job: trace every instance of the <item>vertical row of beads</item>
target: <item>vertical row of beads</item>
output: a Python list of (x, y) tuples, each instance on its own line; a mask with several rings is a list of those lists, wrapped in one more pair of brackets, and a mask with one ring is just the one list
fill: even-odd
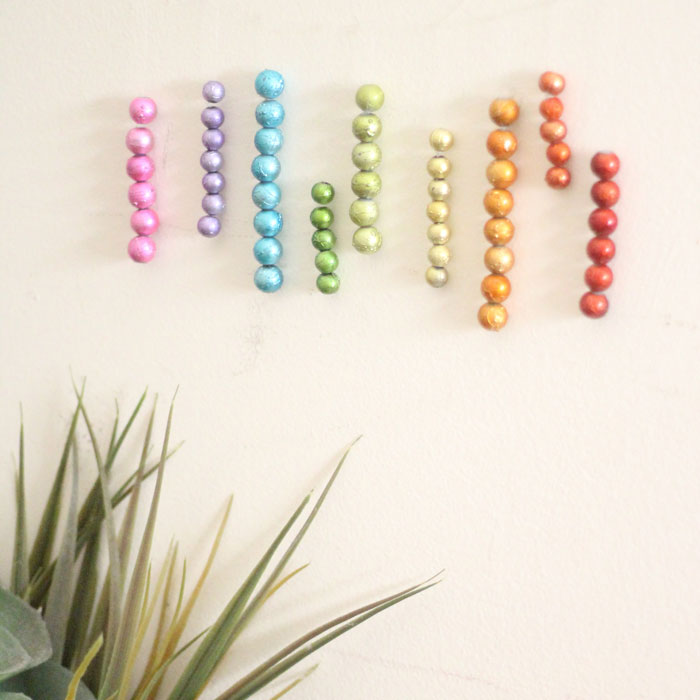
[(588, 267), (585, 273), (585, 281), (590, 290), (583, 295), (580, 301), (581, 311), (587, 316), (593, 318), (603, 317), (608, 309), (608, 299), (602, 292), (609, 288), (613, 279), (613, 274), (607, 263), (611, 261), (615, 254), (615, 245), (609, 237), (617, 228), (617, 217), (612, 208), (619, 200), (619, 187), (612, 180), (618, 172), (620, 164), (619, 158), (613, 153), (605, 153), (599, 152), (594, 155), (591, 162), (592, 171), (601, 179), (592, 186), (591, 195), (597, 207), (589, 216), (589, 226), (596, 236), (587, 244), (587, 254), (594, 264)]
[[(513, 206), (513, 197), (507, 188), (517, 179), (517, 168), (510, 158), (517, 149), (517, 141), (513, 132), (503, 129), (498, 129), (491, 132), (487, 140), (487, 149), (496, 158), (487, 166), (486, 175), (492, 187), (484, 196), (484, 205), (487, 212), (492, 218), (486, 222), (484, 229), (485, 236), (492, 245), (485, 253), (484, 262), (490, 273), (482, 280), (481, 291), (487, 301), (478, 310), (478, 320), (485, 329), (497, 331), (507, 324), (508, 314), (502, 303), (508, 298), (511, 290), (510, 282), (505, 275), (513, 266), (514, 258), (512, 251), (506, 244), (512, 239), (514, 230), (513, 224), (507, 217)], [(490, 106), (489, 113), (493, 122), (500, 126), (511, 126), (519, 116), (519, 105), (513, 99), (495, 99)]]
[(436, 288), (444, 286), (448, 280), (446, 266), (450, 259), (450, 251), (446, 244), (450, 237), (450, 230), (447, 223), (450, 211), (446, 201), (451, 191), (450, 186), (446, 179), (451, 169), (451, 163), (444, 153), (453, 146), (453, 136), (451, 132), (445, 129), (435, 129), (430, 136), (430, 145), (437, 152), (428, 162), (427, 170), (432, 178), (428, 186), (428, 193), (432, 201), (427, 206), (427, 216), (432, 222), (428, 229), (428, 237), (432, 244), (427, 255), (431, 265), (427, 270), (425, 277), (429, 285)]
[(333, 211), (326, 205), (331, 203), (334, 197), (334, 189), (329, 182), (318, 182), (312, 187), (311, 194), (313, 200), (319, 205), (313, 209), (310, 215), (311, 223), (316, 229), (312, 236), (312, 246), (319, 251), (315, 257), (315, 266), (320, 273), (316, 281), (317, 288), (324, 294), (332, 294), (338, 291), (341, 282), (335, 272), (338, 266), (338, 255), (333, 251), (336, 241), (336, 236), (330, 228), (334, 219)]
[(254, 247), (254, 256), (260, 264), (254, 275), (254, 283), (259, 290), (269, 293), (277, 291), (283, 283), (282, 270), (277, 266), (282, 254), (282, 246), (275, 236), (281, 231), (283, 223), (282, 216), (276, 209), (281, 199), (281, 190), (275, 182), (280, 173), (281, 167), (276, 155), (283, 143), (282, 133), (279, 129), (284, 120), (285, 114), (282, 104), (275, 99), (281, 95), (285, 86), (283, 77), (279, 72), (267, 69), (260, 72), (255, 81), (256, 92), (265, 99), (256, 107), (255, 118), (262, 128), (256, 133), (255, 144), (260, 153), (251, 163), (251, 171), (258, 182), (253, 189), (252, 196), (253, 202), (260, 210), (254, 218), (254, 228), (262, 238), (257, 241)]
[(363, 112), (352, 121), (353, 133), (360, 143), (355, 146), (352, 153), (353, 164), (360, 170), (352, 177), (351, 188), (358, 199), (353, 202), (350, 208), (350, 219), (359, 227), (355, 232), (352, 240), (354, 248), (359, 252), (369, 254), (377, 252), (382, 246), (382, 236), (374, 225), (379, 215), (379, 210), (374, 198), (379, 194), (382, 185), (380, 176), (375, 170), (380, 163), (382, 156), (381, 151), (375, 142), (383, 130), (380, 118), (374, 113), (382, 107), (384, 102), (384, 93), (378, 85), (368, 84), (360, 87), (356, 93), (356, 104)]
[(547, 120), (540, 125), (540, 133), (543, 139), (550, 144), (547, 149), (546, 154), (553, 167), (549, 168), (545, 177), (547, 184), (554, 189), (563, 189), (569, 185), (571, 178), (570, 172), (565, 166), (569, 159), (571, 154), (569, 146), (564, 142), (567, 132), (566, 124), (561, 120), (563, 109), (563, 104), (557, 96), (564, 90), (565, 80), (563, 76), (548, 70), (540, 76), (539, 83), (540, 90), (552, 96), (543, 100), (540, 105), (540, 113)]
[[(153, 149), (154, 139), (152, 131), (142, 125), (129, 130), (126, 137), (127, 148), (134, 154), (128, 159), (126, 168), (128, 176), (135, 181), (129, 188), (128, 193), (129, 202), (138, 209), (131, 216), (130, 225), (137, 235), (128, 243), (128, 254), (134, 262), (147, 263), (155, 256), (156, 245), (150, 236), (158, 230), (159, 220), (155, 211), (151, 208), (156, 198), (155, 188), (149, 181), (155, 170), (154, 162), (147, 154)], [(157, 107), (152, 99), (145, 97), (134, 98), (130, 104), (129, 111), (134, 122), (140, 125), (148, 124), (153, 121), (157, 114)]]
[[(206, 173), (201, 180), (206, 193), (202, 200), (202, 205), (205, 215), (199, 219), (197, 226), (199, 233), (206, 237), (215, 237), (220, 231), (221, 227), (219, 216), (224, 212), (225, 204), (221, 191), (226, 183), (220, 171), (223, 161), (220, 150), (225, 140), (224, 132), (220, 129), (224, 121), (224, 112), (218, 107), (208, 106), (202, 112), (201, 119), (206, 128), (201, 140), (206, 150), (199, 160)], [(224, 86), (219, 81), (209, 81), (203, 85), (202, 93), (204, 98), (208, 103), (217, 104), (224, 98), (225, 92)]]

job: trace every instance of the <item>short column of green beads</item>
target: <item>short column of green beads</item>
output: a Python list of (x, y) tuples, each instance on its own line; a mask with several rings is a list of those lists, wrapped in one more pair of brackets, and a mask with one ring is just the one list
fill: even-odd
[(312, 225), (317, 229), (312, 236), (312, 245), (319, 251), (315, 258), (315, 265), (321, 274), (317, 278), (316, 283), (318, 290), (325, 294), (332, 294), (338, 291), (341, 282), (335, 272), (338, 266), (338, 258), (336, 253), (332, 250), (336, 242), (336, 236), (330, 228), (334, 219), (332, 210), (327, 206), (334, 198), (334, 189), (330, 183), (324, 182), (318, 182), (312, 187), (311, 194), (314, 201), (319, 205), (312, 210), (310, 217)]
[(360, 87), (356, 94), (356, 103), (363, 112), (354, 119), (352, 125), (353, 134), (360, 142), (354, 148), (352, 154), (353, 163), (360, 170), (352, 177), (351, 188), (358, 199), (353, 202), (350, 208), (350, 218), (358, 227), (353, 236), (353, 246), (361, 253), (375, 253), (382, 247), (382, 234), (373, 226), (380, 214), (374, 198), (380, 192), (382, 183), (379, 174), (374, 171), (381, 162), (382, 155), (379, 146), (373, 141), (381, 135), (382, 127), (381, 120), (374, 112), (380, 109), (384, 102), (384, 93), (378, 85), (368, 84)]

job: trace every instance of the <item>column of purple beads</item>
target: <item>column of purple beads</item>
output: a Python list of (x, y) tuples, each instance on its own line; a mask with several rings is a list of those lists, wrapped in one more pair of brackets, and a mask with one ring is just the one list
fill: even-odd
[[(202, 207), (206, 215), (200, 218), (197, 225), (198, 232), (206, 237), (214, 237), (220, 232), (221, 226), (219, 217), (225, 209), (225, 201), (220, 193), (226, 182), (220, 171), (223, 163), (223, 158), (219, 150), (224, 143), (225, 137), (220, 128), (224, 121), (224, 113), (219, 107), (209, 106), (202, 111), (201, 120), (207, 128), (202, 137), (203, 146), (207, 149), (200, 158), (200, 163), (206, 172), (202, 179), (202, 183), (206, 193), (202, 201)], [(225, 87), (219, 81), (209, 81), (203, 85), (202, 93), (204, 98), (208, 103), (219, 103), (225, 95)]]

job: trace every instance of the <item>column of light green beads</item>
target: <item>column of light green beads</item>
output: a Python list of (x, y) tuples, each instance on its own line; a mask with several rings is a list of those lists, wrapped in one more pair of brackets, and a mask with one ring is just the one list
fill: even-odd
[(336, 242), (336, 236), (330, 228), (334, 219), (332, 210), (327, 206), (334, 198), (334, 189), (329, 182), (318, 182), (312, 187), (311, 194), (313, 200), (319, 205), (312, 210), (310, 217), (312, 225), (317, 229), (312, 236), (312, 245), (319, 251), (315, 258), (315, 265), (321, 274), (318, 275), (316, 282), (317, 287), (323, 294), (332, 294), (338, 291), (341, 282), (335, 272), (338, 266), (338, 258), (336, 253), (332, 250)]
[(358, 227), (353, 236), (353, 246), (359, 252), (368, 254), (377, 252), (382, 246), (382, 235), (374, 226), (379, 214), (379, 210), (374, 198), (380, 192), (382, 183), (379, 174), (374, 171), (381, 162), (382, 155), (379, 147), (375, 142), (382, 130), (381, 120), (374, 112), (380, 109), (384, 102), (384, 93), (379, 86), (372, 84), (365, 84), (358, 89), (355, 97), (357, 106), (364, 111), (352, 121), (353, 133), (360, 143), (355, 146), (352, 153), (353, 164), (360, 170), (352, 177), (351, 188), (358, 199), (353, 202), (350, 208), (350, 218)]

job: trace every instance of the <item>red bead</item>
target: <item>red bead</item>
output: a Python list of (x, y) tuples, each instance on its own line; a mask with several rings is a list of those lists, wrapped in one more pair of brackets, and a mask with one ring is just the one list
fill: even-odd
[(605, 265), (592, 265), (586, 270), (584, 279), (588, 287), (595, 292), (600, 292), (609, 288), (613, 280), (613, 274), (611, 269)]
[(591, 167), (593, 172), (602, 180), (610, 180), (617, 174), (620, 164), (619, 158), (613, 153), (608, 153), (598, 152), (593, 157), (591, 161)]
[(591, 239), (588, 243), (586, 251), (589, 257), (593, 262), (599, 265), (605, 265), (615, 256), (615, 245), (611, 238), (603, 237), (597, 237)]
[(615, 182), (602, 180), (597, 182), (592, 186), (591, 195), (595, 203), (600, 207), (606, 208), (615, 205), (619, 199), (619, 187)]
[(580, 308), (583, 314), (591, 318), (599, 318), (605, 315), (608, 309), (608, 301), (604, 294), (596, 294), (592, 292), (587, 292), (580, 298)]
[(571, 178), (570, 172), (565, 167), (552, 167), (547, 172), (545, 178), (548, 185), (554, 189), (564, 189), (569, 185)]
[(617, 226), (618, 221), (617, 216), (613, 210), (606, 208), (600, 208), (593, 211), (590, 215), (588, 220), (589, 226), (594, 233), (599, 236), (607, 236), (613, 233)]
[(556, 120), (560, 118), (563, 112), (563, 104), (559, 98), (555, 97), (551, 97), (543, 100), (540, 105), (540, 112), (543, 117), (548, 120)]
[(569, 147), (565, 142), (559, 142), (561, 143), (551, 144), (547, 147), (546, 154), (549, 161), (556, 166), (562, 166), (570, 159), (571, 151)]

